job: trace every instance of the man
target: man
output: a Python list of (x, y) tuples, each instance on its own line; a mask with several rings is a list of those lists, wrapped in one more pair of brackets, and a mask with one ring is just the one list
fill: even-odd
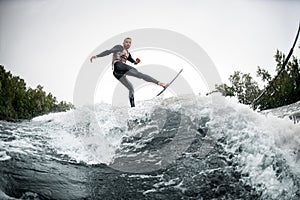
[(112, 57), (113, 73), (113, 74), (117, 80), (118, 79), (129, 91), (129, 98), (131, 106), (132, 107), (136, 106), (135, 105), (134, 100), (134, 90), (133, 86), (126, 76), (127, 75), (142, 79), (148, 82), (151, 82), (163, 87), (166, 87), (166, 84), (162, 83), (163, 82), (158, 81), (150, 76), (142, 73), (140, 72), (135, 68), (126, 64), (126, 60), (130, 61), (131, 63), (138, 64), (140, 61), (139, 57), (135, 60), (134, 60), (128, 50), (130, 48), (131, 44), (131, 38), (125, 38), (123, 42), (123, 46), (121, 45), (117, 45), (112, 48), (113, 49), (107, 50), (95, 56), (92, 56), (90, 59), (91, 62), (98, 57), (103, 57), (113, 53)]

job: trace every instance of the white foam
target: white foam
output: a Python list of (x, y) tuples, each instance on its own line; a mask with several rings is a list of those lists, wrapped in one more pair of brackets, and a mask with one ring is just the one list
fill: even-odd
[(7, 155), (7, 152), (5, 151), (0, 151), (0, 161), (5, 161), (11, 159), (11, 157)]
[(284, 182), (289, 184), (283, 184), (277, 177), (273, 167), (276, 161), (282, 159), (286, 160), (287, 164), (290, 168), (292, 173), (299, 177), (300, 176), (299, 165), (299, 159), (297, 162), (297, 157), (292, 152), (299, 152), (300, 148), (300, 125), (294, 125), (292, 121), (285, 119), (281, 119), (270, 116), (267, 117), (261, 114), (256, 113), (246, 106), (226, 100), (226, 105), (223, 110), (218, 108), (213, 105), (214, 109), (215, 109), (211, 116), (212, 121), (209, 122), (209, 125), (212, 129), (212, 131), (218, 131), (222, 132), (227, 136), (228, 140), (227, 150), (233, 153), (237, 151), (239, 147), (242, 147), (242, 151), (238, 156), (240, 163), (240, 167), (243, 172), (250, 174), (250, 180), (252, 184), (257, 185), (261, 184), (265, 187), (263, 191), (266, 196), (272, 194), (272, 196), (278, 198), (281, 194), (291, 195), (297, 191), (297, 187), (289, 177), (284, 177)]

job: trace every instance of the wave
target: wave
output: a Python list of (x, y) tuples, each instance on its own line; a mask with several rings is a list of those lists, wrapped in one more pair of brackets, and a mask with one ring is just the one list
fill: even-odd
[[(6, 151), (17, 150), (18, 145), (20, 151), (27, 149), (26, 153), (33, 152), (41, 154), (42, 149), (47, 149), (46, 155), (54, 159), (60, 159), (90, 165), (103, 163), (116, 169), (127, 172), (148, 172), (162, 169), (175, 162), (184, 155), (193, 154), (202, 157), (209, 156), (214, 149), (214, 144), (221, 145), (226, 152), (231, 155), (233, 162), (238, 163), (235, 169), (247, 175), (242, 179), (244, 183), (252, 186), (262, 193), (263, 198), (293, 197), (299, 191), (300, 181), (300, 126), (285, 118), (281, 119), (270, 115), (266, 115), (253, 111), (249, 107), (238, 103), (231, 99), (220, 97), (204, 97), (187, 95), (165, 99), (157, 98), (153, 100), (137, 102), (136, 108), (120, 107), (113, 107), (108, 104), (99, 104), (83, 106), (77, 109), (62, 113), (55, 113), (38, 117), (27, 123), (22, 125), (13, 131), (16, 139), (10, 142), (10, 146), (3, 146)], [(196, 152), (190, 152), (188, 147), (195, 142), (195, 138), (199, 135), (207, 140), (207, 144), (203, 144)], [(26, 134), (36, 135), (33, 143), (32, 137), (25, 138)]]

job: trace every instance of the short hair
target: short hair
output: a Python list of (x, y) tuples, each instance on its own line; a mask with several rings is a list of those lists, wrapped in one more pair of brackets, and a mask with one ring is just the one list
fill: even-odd
[(128, 39), (133, 40), (129, 37), (126, 37), (123, 41), (123, 42)]

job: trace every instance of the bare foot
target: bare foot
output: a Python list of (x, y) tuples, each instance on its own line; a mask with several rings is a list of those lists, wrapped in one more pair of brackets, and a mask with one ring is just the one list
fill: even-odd
[(160, 86), (164, 87), (164, 88), (168, 85), (159, 81), (158, 84)]

